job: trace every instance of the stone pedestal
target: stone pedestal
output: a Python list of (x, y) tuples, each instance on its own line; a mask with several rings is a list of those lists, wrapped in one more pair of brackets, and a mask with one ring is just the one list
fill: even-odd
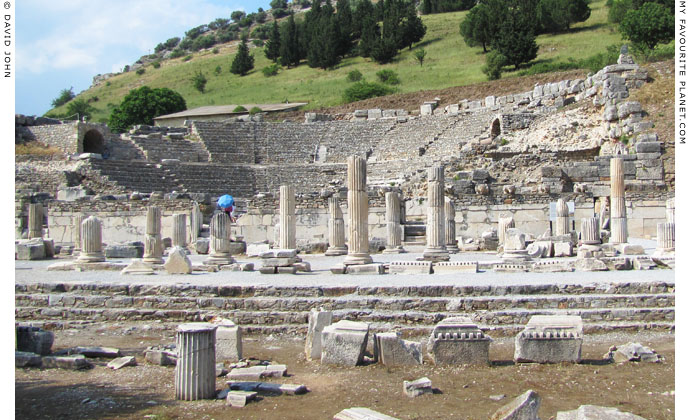
[(74, 216), (73, 229), (73, 234), (74, 248), (72, 254), (74, 256), (78, 255), (81, 250), (81, 226), (86, 217), (82, 214), (78, 214)]
[(626, 243), (628, 236), (625, 197), (624, 168), (624, 162), (622, 158), (612, 158), (610, 161), (611, 199), (611, 234), (609, 242), (612, 244), (617, 244)]
[(455, 213), (455, 208), (454, 204), (451, 199), (446, 199), (444, 211), (445, 215), (445, 238), (446, 248), (448, 252), (453, 254), (459, 252), (458, 242), (456, 238)]
[(515, 346), (514, 361), (519, 362), (531, 362), (542, 363), (579, 362), (581, 358), (581, 348), (583, 340), (583, 328), (581, 316), (558, 316), (536, 315), (531, 317), (524, 330), (515, 337)]
[(569, 221), (569, 210), (565, 200), (559, 199), (556, 205), (556, 213), (555, 234), (556, 236), (565, 235), (569, 234), (570, 230)]
[(654, 253), (654, 257), (675, 257), (675, 223), (657, 223), (657, 247)]
[(387, 242), (387, 246), (383, 253), (402, 253), (406, 252), (402, 246), (402, 226), (400, 222), (401, 220), (401, 207), (398, 193), (394, 192), (388, 192), (385, 194), (386, 206)]
[(522, 261), (530, 259), (527, 249), (526, 250), (525, 234), (519, 230), (514, 228), (508, 228), (505, 233), (504, 251), (501, 257), (502, 259), (511, 261), (518, 260)]
[(186, 214), (173, 214), (173, 222), (172, 243), (173, 247), (178, 247), (186, 253), (188, 254), (187, 243), (187, 238), (186, 223), (187, 219)]
[(354, 366), (363, 361), (364, 354), (367, 346), (369, 327), (367, 323), (343, 320), (325, 327), (322, 332), (322, 343), (321, 362), (324, 364), (331, 364), (343, 366)]
[(489, 346), (492, 339), (487, 336), (467, 317), (452, 317), (443, 320), (435, 326), (429, 338), (427, 348), (430, 356), (436, 365), (489, 365)]
[(203, 220), (203, 215), (197, 202), (194, 201), (190, 219), (190, 223), (191, 243), (196, 243), (196, 241), (202, 228)]
[(163, 264), (163, 244), (161, 234), (161, 212), (159, 207), (152, 206), (147, 209), (146, 233), (144, 247), (143, 261), (148, 263), (159, 264)]
[(43, 234), (43, 208), (41, 204), (29, 204), (28, 225), (28, 239), (38, 238), (42, 238)]
[(208, 323), (191, 323), (180, 325), (177, 330), (176, 346), (177, 350), (177, 363), (175, 369), (175, 397), (179, 400), (194, 400), (215, 398), (216, 394), (215, 386), (216, 370), (215, 362), (216, 326)]
[(498, 223), (498, 230), (497, 230), (499, 246), (504, 244), (505, 240), (505, 236), (507, 229), (515, 228), (515, 224), (514, 220), (512, 216), (505, 217), (500, 217)]
[(295, 204), (295, 191), (293, 186), (281, 185), (280, 190), (279, 215), (280, 222), (279, 247), (282, 249), (296, 249), (296, 227)]
[(218, 212), (213, 217), (210, 224), (210, 247), (209, 256), (204, 262), (205, 264), (220, 265), (227, 265), (235, 263), (235, 261), (231, 254), (230, 227), (230, 220), (228, 216), (225, 212)]
[(369, 264), (373, 262), (369, 252), (368, 227), (368, 199), (366, 187), (366, 159), (356, 156), (350, 156), (348, 159), (348, 192), (349, 244), (348, 253), (343, 263), (346, 265), (352, 265)]
[(100, 220), (93, 216), (91, 216), (83, 221), (81, 227), (81, 252), (76, 262), (85, 263), (102, 262), (106, 260), (102, 249), (102, 228)]
[(328, 224), (329, 234), (329, 247), (324, 255), (330, 256), (347, 255), (347, 248), (345, 245), (345, 225), (341, 208), (338, 201), (338, 197), (334, 196), (331, 196), (328, 201), (329, 205), (329, 215), (330, 215)]
[(598, 219), (594, 217), (586, 218), (581, 219), (581, 243), (578, 249), (578, 253), (577, 254), (578, 258), (596, 258), (604, 256), (602, 249)]
[(427, 244), (423, 254), (423, 259), (431, 261), (448, 261), (450, 257), (445, 245), (445, 214), (444, 207), (445, 203), (444, 196), (444, 166), (440, 165), (428, 169), (428, 198), (427, 217), (426, 234)]
[(666, 201), (666, 221), (669, 223), (675, 223), (675, 198), (671, 198)]

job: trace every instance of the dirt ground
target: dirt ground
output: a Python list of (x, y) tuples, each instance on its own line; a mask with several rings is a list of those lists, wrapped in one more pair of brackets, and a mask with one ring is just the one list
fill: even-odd
[[(413, 367), (388, 367), (377, 364), (347, 368), (329, 366), (307, 361), (304, 355), (304, 338), (293, 336), (249, 336), (243, 338), (244, 356), (287, 364), (289, 376), (273, 380), (282, 383), (305, 384), (310, 392), (300, 396), (267, 396), (242, 408), (227, 407), (222, 400), (185, 402), (174, 400), (174, 367), (151, 366), (143, 360), (143, 351), (147, 346), (174, 343), (174, 324), (110, 323), (57, 331), (53, 351), (75, 346), (100, 346), (117, 347), (126, 355), (135, 355), (140, 365), (114, 371), (106, 368), (107, 359), (93, 359), (95, 368), (83, 371), (25, 368), (15, 369), (15, 419), (328, 419), (341, 410), (356, 406), (367, 407), (401, 419), (485, 419), (513, 398), (529, 389), (535, 390), (542, 398), (541, 419), (555, 418), (557, 412), (576, 408), (584, 404), (614, 406), (649, 419), (674, 419), (674, 371), (675, 365), (674, 334), (667, 332), (615, 333), (586, 336), (582, 351), (583, 363), (546, 365), (512, 363), (513, 337), (495, 338), (490, 349), (491, 367), (436, 367), (425, 360), (424, 365)], [(666, 361), (655, 364), (632, 363), (607, 365), (601, 358), (612, 344), (624, 344), (629, 341), (637, 341), (656, 350)], [(436, 392), (412, 399), (404, 395), (402, 387), (403, 380), (414, 380), (425, 376), (431, 380)], [(217, 378), (217, 391), (226, 388), (226, 378)], [(490, 396), (506, 395), (496, 402)]]

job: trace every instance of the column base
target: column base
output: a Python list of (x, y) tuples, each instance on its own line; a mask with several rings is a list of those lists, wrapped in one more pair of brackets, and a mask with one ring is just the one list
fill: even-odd
[(384, 254), (396, 254), (407, 253), (407, 251), (401, 246), (396, 246), (398, 247), (387, 248), (384, 250), (383, 251)]
[(103, 262), (105, 261), (105, 257), (103, 253), (102, 252), (96, 253), (87, 253), (81, 252), (80, 256), (77, 258), (76, 262), (81, 263), (88, 263)]
[(347, 247), (329, 247), (325, 253), (324, 255), (329, 256), (336, 256), (345, 255), (349, 252), (348, 251)]
[(372, 257), (367, 253), (349, 253), (343, 262), (344, 266), (353, 265), (358, 265), (369, 264), (373, 263)]
[(215, 254), (211, 255), (205, 260), (203, 262), (208, 265), (228, 265), (233, 264), (237, 261), (229, 254)]
[(428, 248), (424, 250), (421, 260), (428, 261), (436, 262), (443, 261), (450, 261), (450, 256), (448, 252), (444, 247), (439, 248)]
[(453, 254), (459, 253), (460, 250), (456, 243), (452, 245), (446, 245), (446, 250), (447, 248), (448, 253)]
[(147, 257), (145, 255), (143, 259), (142, 257), (142, 261), (153, 264), (164, 264), (164, 259), (161, 257)]
[(512, 250), (504, 251), (500, 258), (506, 261), (526, 261), (531, 260), (526, 249), (524, 250)]

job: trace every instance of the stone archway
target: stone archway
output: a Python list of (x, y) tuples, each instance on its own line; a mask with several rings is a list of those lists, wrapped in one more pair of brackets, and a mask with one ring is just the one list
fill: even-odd
[(501, 119), (497, 118), (492, 122), (490, 130), (490, 138), (493, 139), (500, 135), (501, 133), (501, 125), (500, 120)]
[(83, 140), (83, 153), (92, 153), (103, 154), (105, 150), (105, 141), (102, 134), (96, 129), (91, 129), (85, 133)]

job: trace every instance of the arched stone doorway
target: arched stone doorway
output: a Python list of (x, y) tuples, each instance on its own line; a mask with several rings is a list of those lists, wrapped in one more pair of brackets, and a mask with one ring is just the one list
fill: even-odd
[(497, 137), (497, 136), (501, 134), (501, 127), (499, 118), (497, 118), (492, 122), (490, 132), (490, 137), (493, 139)]
[(102, 154), (105, 150), (105, 142), (102, 134), (98, 130), (92, 129), (85, 133), (83, 140), (83, 153), (93, 153)]

